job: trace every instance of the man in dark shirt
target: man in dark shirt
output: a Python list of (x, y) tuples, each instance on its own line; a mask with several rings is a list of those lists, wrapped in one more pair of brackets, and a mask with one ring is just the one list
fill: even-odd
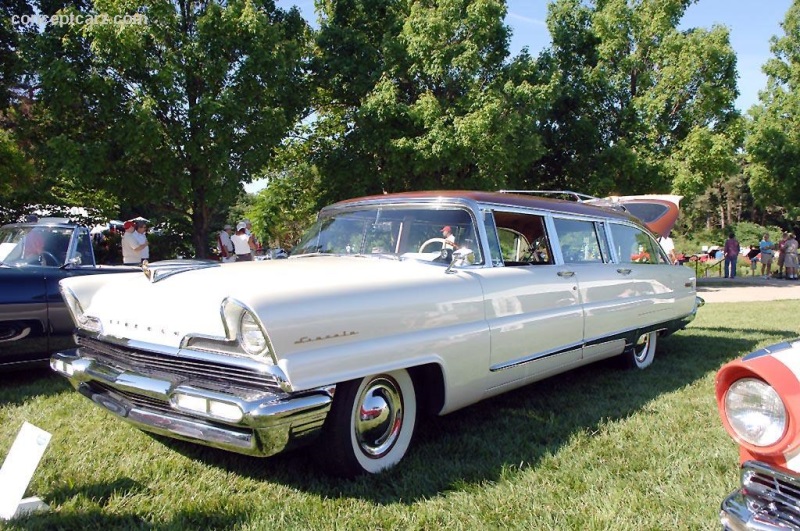
[(736, 239), (734, 233), (730, 233), (728, 240), (726, 240), (723, 251), (724, 255), (724, 274), (725, 278), (735, 278), (736, 274), (736, 268), (737, 260), (740, 250), (740, 244)]

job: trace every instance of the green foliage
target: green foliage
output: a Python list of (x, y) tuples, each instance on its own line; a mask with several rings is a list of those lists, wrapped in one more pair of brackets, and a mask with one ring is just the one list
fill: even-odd
[[(510, 64), (504, 64), (508, 51), (508, 28), (502, 23), (506, 5), (498, 0), (450, 0), (434, 3), (401, 1), (387, 2), (376, 17), (375, 2), (367, 0), (329, 1), (320, 2), (321, 26), (317, 39), (318, 57), (333, 58), (337, 66), (356, 74), (351, 84), (334, 84), (340, 77), (331, 74), (328, 61), (320, 61), (315, 72), (322, 88), (317, 99), (321, 111), (312, 142), (318, 146), (313, 159), (326, 181), (323, 200), (327, 202), (355, 195), (418, 189), (453, 188), (493, 189), (503, 186), (509, 175), (523, 171), (541, 152), (534, 117), (547, 92), (531, 83), (526, 72), (531, 63), (523, 57)], [(345, 55), (355, 41), (361, 44), (363, 53)], [(342, 57), (348, 57), (348, 64), (342, 65)]]
[[(677, 26), (691, 0), (645, 1), (631, 3), (626, 0), (587, 2), (579, 0), (558, 0), (549, 5), (548, 26), (553, 37), (552, 49), (543, 53), (537, 66), (550, 78), (555, 97), (543, 122), (546, 153), (540, 164), (534, 166), (528, 178), (531, 183), (544, 183), (545, 187), (570, 188), (597, 195), (666, 192), (673, 188), (687, 195), (729, 172), (735, 163), (736, 136), (725, 132), (737, 116), (733, 106), (736, 95), (735, 57), (725, 28), (678, 30)], [(700, 162), (695, 155), (702, 144), (715, 144), (714, 158)]]
[(257, 194), (253, 203), (248, 212), (248, 218), (252, 220), (254, 232), (271, 248), (291, 249), (314, 220), (318, 209), (317, 198), (321, 180), (316, 168), (306, 165), (295, 167), (291, 174), (280, 175), (274, 174), (270, 177), (268, 186)]
[(151, 0), (143, 3), (124, 0), (96, 0), (88, 11), (74, 5), (66, 11), (77, 14), (105, 14), (111, 17), (138, 13), (147, 17), (143, 24), (87, 24), (44, 29), (39, 42), (40, 65), (49, 64), (42, 78), (42, 116), (48, 119), (47, 141), (37, 150), (48, 171), (87, 188), (103, 187), (119, 199), (120, 206), (181, 226), (187, 224), (197, 256), (205, 256), (212, 224), (234, 203), (243, 183), (254, 179), (269, 161), (274, 149), (307, 108), (308, 87), (302, 70), (309, 30), (297, 11), (278, 10), (271, 1), (234, 0), (225, 2)]
[(751, 124), (746, 144), (747, 154), (752, 165), (748, 168), (751, 189), (757, 204), (763, 207), (778, 204), (786, 207), (790, 217), (796, 218), (799, 213), (796, 206), (800, 199), (800, 5), (795, 1), (788, 11), (782, 26), (785, 35), (773, 39), (771, 49), (775, 56), (763, 66), (768, 78), (766, 90), (759, 94), (760, 103), (750, 109)]

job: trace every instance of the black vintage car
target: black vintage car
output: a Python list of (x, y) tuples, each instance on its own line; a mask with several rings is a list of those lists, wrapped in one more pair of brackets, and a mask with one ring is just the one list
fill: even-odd
[(36, 222), (8, 224), (0, 227), (0, 371), (36, 365), (46, 365), (51, 352), (75, 345), (72, 336), (74, 326), (67, 308), (58, 289), (58, 282), (63, 278), (79, 275), (140, 271), (134, 267), (96, 265), (89, 228), (64, 219), (44, 218)]

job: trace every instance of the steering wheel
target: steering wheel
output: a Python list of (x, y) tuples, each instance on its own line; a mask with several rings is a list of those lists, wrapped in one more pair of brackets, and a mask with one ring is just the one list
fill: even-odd
[(62, 265), (61, 261), (57, 258), (51, 253), (47, 251), (42, 251), (39, 255), (42, 259), (43, 265), (47, 265), (48, 261), (52, 261), (52, 266), (58, 266)]
[(424, 252), (423, 249), (430, 244), (435, 243), (439, 243), (443, 245), (448, 241), (443, 238), (437, 237), (433, 238), (431, 238), (422, 243), (420, 247), (418, 252), (420, 253)]

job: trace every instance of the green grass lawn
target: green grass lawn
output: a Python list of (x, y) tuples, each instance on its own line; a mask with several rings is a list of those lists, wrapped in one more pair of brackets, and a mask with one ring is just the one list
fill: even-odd
[(399, 467), (382, 475), (345, 481), (321, 475), (306, 450), (266, 459), (252, 458), (148, 435), (112, 417), (76, 393), (65, 381), (45, 371), (35, 374), (0, 374), (0, 459), (4, 458), (24, 420), (52, 433), (52, 440), (26, 494), (39, 496), (52, 507), (51, 512), (1, 524), (0, 529), (470, 529), (588, 529), (609, 530), (718, 529), (719, 503), (738, 483), (737, 449), (721, 427), (713, 394), (714, 373), (723, 363), (766, 345), (800, 335), (800, 300), (763, 303), (707, 304), (689, 328), (661, 341), (655, 363), (645, 371), (625, 371), (603, 362), (523, 388), (444, 417), (427, 420), (420, 425), (410, 452)]

